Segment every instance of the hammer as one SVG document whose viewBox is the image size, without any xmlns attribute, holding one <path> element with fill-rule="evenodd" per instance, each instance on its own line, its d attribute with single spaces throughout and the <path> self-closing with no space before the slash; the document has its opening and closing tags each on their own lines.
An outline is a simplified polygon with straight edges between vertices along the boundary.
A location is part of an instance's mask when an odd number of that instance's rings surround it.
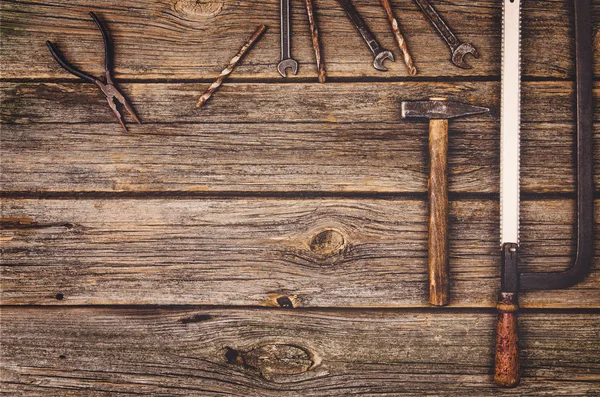
<svg viewBox="0 0 600 397">
<path fill-rule="evenodd" d="M 448 119 L 489 112 L 489 109 L 459 102 L 449 101 L 445 98 L 431 98 L 427 101 L 402 101 L 401 106 L 402 119 L 417 118 L 429 119 L 429 151 L 430 159 L 429 196 L 428 260 L 430 293 L 429 303 L 436 306 L 443 306 L 449 304 L 448 257 L 448 199 L 447 176 L 448 131 Z"/>
</svg>

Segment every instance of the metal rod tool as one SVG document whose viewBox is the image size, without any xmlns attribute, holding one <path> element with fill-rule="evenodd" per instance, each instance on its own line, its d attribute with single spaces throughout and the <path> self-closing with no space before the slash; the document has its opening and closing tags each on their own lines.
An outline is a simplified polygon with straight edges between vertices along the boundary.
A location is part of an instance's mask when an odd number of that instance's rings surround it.
<svg viewBox="0 0 600 397">
<path fill-rule="evenodd" d="M 322 48 L 321 48 L 319 32 L 318 26 L 314 10 L 313 0 L 305 0 L 307 12 L 311 33 L 311 37 L 316 60 L 318 79 L 320 83 L 325 83 L 326 79 L 326 74 L 325 65 Z"/>
<path fill-rule="evenodd" d="M 520 377 L 517 319 L 519 291 L 568 288 L 582 281 L 589 272 L 593 251 L 593 166 L 592 147 L 593 143 L 592 80 L 592 40 L 590 0 L 574 0 L 575 19 L 577 139 L 577 241 L 576 257 L 571 268 L 563 272 L 520 273 L 518 267 L 520 246 L 519 237 L 520 117 L 520 42 L 521 0 L 503 0 L 503 49 L 501 101 L 502 105 L 501 128 L 501 270 L 502 282 L 499 296 L 495 367 L 495 381 L 499 386 L 514 387 L 519 383 Z"/>
<path fill-rule="evenodd" d="M 403 55 L 403 59 L 406 66 L 410 75 L 416 75 L 417 71 L 412 57 L 410 53 L 405 39 L 400 29 L 399 24 L 397 20 L 394 16 L 389 0 L 381 0 L 381 3 L 385 11 L 391 26 L 393 32 L 399 47 Z"/>
<path fill-rule="evenodd" d="M 283 77 L 287 77 L 286 70 L 291 67 L 294 76 L 298 71 L 298 63 L 291 55 L 291 25 L 290 4 L 290 0 L 280 0 L 280 6 L 281 28 L 280 34 L 281 38 L 281 59 L 277 66 L 277 70 Z"/>
<path fill-rule="evenodd" d="M 349 0 L 337 0 L 345 11 L 349 18 L 356 28 L 373 54 L 374 58 L 373 64 L 374 68 L 380 71 L 387 71 L 384 65 L 385 60 L 389 60 L 394 61 L 394 56 L 392 52 L 383 48 L 379 43 L 358 12 Z"/>
<path fill-rule="evenodd" d="M 479 58 L 479 53 L 473 45 L 469 43 L 462 43 L 451 30 L 441 17 L 439 13 L 435 10 L 432 4 L 427 0 L 415 0 L 415 1 L 422 11 L 449 46 L 451 50 L 451 62 L 457 67 L 465 69 L 471 69 L 470 65 L 466 63 L 464 59 L 467 54 L 472 54 L 475 58 Z"/>
<path fill-rule="evenodd" d="M 401 103 L 402 119 L 417 118 L 429 119 L 429 145 L 430 163 L 429 192 L 428 260 L 430 293 L 429 298 L 430 305 L 443 306 L 449 304 L 448 235 L 448 191 L 447 184 L 448 120 L 454 118 L 489 112 L 488 108 L 452 101 L 448 101 L 444 98 L 432 98 L 428 101 L 406 101 Z"/>
<path fill-rule="evenodd" d="M 231 74 L 237 65 L 244 56 L 262 36 L 267 29 L 265 25 L 259 25 L 251 37 L 231 60 L 225 69 L 221 72 L 219 76 L 203 94 L 199 98 L 196 106 L 199 108 L 205 104 L 220 87 L 227 76 Z"/>
</svg>

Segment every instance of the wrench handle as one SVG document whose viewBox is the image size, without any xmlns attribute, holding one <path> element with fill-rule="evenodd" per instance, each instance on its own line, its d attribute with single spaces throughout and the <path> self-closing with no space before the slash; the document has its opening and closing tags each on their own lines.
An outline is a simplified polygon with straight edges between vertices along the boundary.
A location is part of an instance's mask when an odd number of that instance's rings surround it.
<svg viewBox="0 0 600 397">
<path fill-rule="evenodd" d="M 345 11 L 351 21 L 357 29 L 372 52 L 376 55 L 379 51 L 381 47 L 377 41 L 374 35 L 370 30 L 358 12 L 350 1 L 351 0 L 338 0 L 339 3 Z"/>
<path fill-rule="evenodd" d="M 291 29 L 290 6 L 290 0 L 280 0 L 281 33 L 280 31 L 281 39 L 281 60 L 290 59 L 291 57 Z"/>
<path fill-rule="evenodd" d="M 446 42 L 453 52 L 459 45 L 460 47 L 460 43 L 458 39 L 441 17 L 439 13 L 434 9 L 432 4 L 427 0 L 415 0 L 415 1 L 422 11 L 442 37 Z"/>
<path fill-rule="evenodd" d="M 428 248 L 429 286 L 430 286 L 429 303 L 436 306 L 443 306 L 449 304 L 448 247 L 448 194 L 447 183 L 448 119 L 434 119 L 430 120 L 429 133 L 430 172 L 429 183 L 429 213 Z"/>
<path fill-rule="evenodd" d="M 513 387 L 517 386 L 520 380 L 520 364 L 518 344 L 518 329 L 517 316 L 518 306 L 515 293 L 501 293 L 497 308 L 498 312 L 496 345 L 495 368 L 494 378 L 496 383 L 502 387 Z"/>
</svg>

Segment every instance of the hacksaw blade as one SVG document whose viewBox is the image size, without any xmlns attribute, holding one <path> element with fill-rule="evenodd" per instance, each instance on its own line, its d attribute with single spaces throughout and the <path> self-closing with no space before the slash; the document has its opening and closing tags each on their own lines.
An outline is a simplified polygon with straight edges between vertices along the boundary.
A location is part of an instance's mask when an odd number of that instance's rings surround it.
<svg viewBox="0 0 600 397">
<path fill-rule="evenodd" d="M 508 243 L 519 243 L 520 171 L 520 124 L 521 58 L 521 0 L 503 0 L 502 64 L 501 91 L 501 144 L 500 167 L 501 171 L 500 190 L 501 244 Z"/>
</svg>

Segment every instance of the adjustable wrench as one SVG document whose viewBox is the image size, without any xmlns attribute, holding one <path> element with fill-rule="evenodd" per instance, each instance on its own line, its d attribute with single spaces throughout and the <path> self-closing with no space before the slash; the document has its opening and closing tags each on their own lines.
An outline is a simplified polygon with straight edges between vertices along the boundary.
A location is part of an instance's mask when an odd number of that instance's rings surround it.
<svg viewBox="0 0 600 397">
<path fill-rule="evenodd" d="M 388 59 L 394 62 L 394 57 L 392 52 L 381 47 L 374 35 L 369 29 L 360 15 L 351 3 L 350 0 L 338 0 L 338 1 L 347 14 L 352 23 L 353 23 L 374 55 L 374 60 L 373 65 L 375 69 L 382 71 L 388 71 L 383 65 L 384 61 Z"/>
<path fill-rule="evenodd" d="M 454 65 L 460 68 L 467 69 L 472 68 L 464 61 L 465 55 L 470 54 L 476 58 L 479 58 L 479 53 L 471 43 L 461 43 L 428 0 L 415 0 L 415 1 L 422 11 L 449 46 L 451 50 L 451 60 Z"/>
<path fill-rule="evenodd" d="M 280 0 L 281 30 L 281 59 L 277 66 L 277 70 L 283 77 L 287 77 L 286 70 L 290 67 L 292 70 L 293 74 L 297 74 L 298 70 L 298 62 L 291 57 L 291 32 L 290 9 L 290 0 Z"/>
</svg>

